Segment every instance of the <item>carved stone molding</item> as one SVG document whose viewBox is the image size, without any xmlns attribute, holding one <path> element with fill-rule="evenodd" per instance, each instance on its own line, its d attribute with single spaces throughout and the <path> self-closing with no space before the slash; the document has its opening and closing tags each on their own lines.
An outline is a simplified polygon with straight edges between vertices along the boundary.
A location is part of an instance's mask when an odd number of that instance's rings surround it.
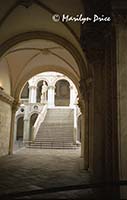
<svg viewBox="0 0 127 200">
<path fill-rule="evenodd" d="M 9 95 L 8 94 L 3 91 L 5 90 L 0 90 L 0 100 L 2 100 L 2 101 L 7 103 L 11 105 L 13 104 L 14 100 L 14 98 Z"/>
</svg>

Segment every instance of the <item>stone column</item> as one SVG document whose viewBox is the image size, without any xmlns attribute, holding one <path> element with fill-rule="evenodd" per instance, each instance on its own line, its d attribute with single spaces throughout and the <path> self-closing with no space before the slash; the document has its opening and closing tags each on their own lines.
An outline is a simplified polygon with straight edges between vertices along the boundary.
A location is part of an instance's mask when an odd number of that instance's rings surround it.
<svg viewBox="0 0 127 200">
<path fill-rule="evenodd" d="M 55 95 L 55 87 L 53 85 L 49 85 L 51 86 L 48 86 L 48 107 L 54 107 Z"/>
<path fill-rule="evenodd" d="M 24 143 L 29 141 L 29 128 L 30 124 L 28 123 L 30 123 L 29 114 L 30 110 L 30 106 L 25 106 L 24 120 L 24 124 L 23 137 L 23 141 Z"/>
<path fill-rule="evenodd" d="M 23 137 L 23 141 L 24 143 L 29 141 L 29 119 L 28 118 L 24 118 L 24 126 Z"/>
<path fill-rule="evenodd" d="M 89 135 L 88 130 L 88 115 L 87 104 L 84 99 L 80 99 L 79 104 L 80 110 L 81 108 L 81 114 L 82 112 L 81 117 L 81 153 L 82 167 L 86 170 L 88 170 L 89 164 L 89 156 L 88 152 L 89 146 L 88 133 Z"/>
<path fill-rule="evenodd" d="M 77 109 L 75 105 L 74 110 L 74 126 L 73 137 L 73 141 L 75 145 L 77 141 L 77 114 L 76 109 Z"/>
<path fill-rule="evenodd" d="M 117 4 L 116 9 L 115 11 L 114 9 L 114 24 L 116 31 L 116 38 L 114 37 L 116 43 L 117 61 L 117 88 L 117 113 L 114 113 L 117 115 L 116 122 L 117 124 L 118 122 L 118 141 L 115 141 L 118 143 L 119 165 L 119 172 L 120 180 L 127 180 L 127 158 L 126 154 L 127 150 L 127 104 L 127 91 L 126 93 L 127 87 L 127 44 L 127 15 L 122 11 L 125 9 L 125 5 L 121 3 L 121 8 L 119 8 Z M 120 189 L 121 199 L 127 199 L 127 186 L 123 187 L 123 185 Z M 117 152 L 115 149 L 115 142 L 114 144 L 114 152 L 116 152 L 116 156 L 118 157 Z M 116 100 L 114 97 L 114 101 Z"/>
<path fill-rule="evenodd" d="M 98 24 L 100 25 L 90 23 L 88 24 L 84 24 L 82 31 L 82 36 L 81 38 L 82 42 L 82 46 L 85 52 L 87 59 L 88 63 L 88 67 L 92 72 L 94 82 L 93 89 L 93 100 L 89 98 L 88 106 L 89 111 L 90 107 L 91 101 L 93 105 L 93 125 L 92 123 L 93 129 L 93 133 L 91 136 L 93 141 L 92 144 L 92 149 L 93 155 L 92 157 L 93 181 L 99 182 L 103 182 L 116 181 L 118 177 L 118 164 L 116 154 L 118 157 L 117 150 L 117 134 L 117 127 L 115 121 L 116 105 L 117 105 L 115 100 L 116 96 L 115 92 L 116 88 L 116 79 L 115 77 L 116 73 L 115 58 L 113 54 L 117 52 L 113 44 L 112 40 L 113 28 L 110 22 L 105 27 L 103 23 Z M 104 196 L 108 199 L 116 199 L 116 195 L 119 196 L 118 192 L 114 191 L 113 187 L 109 187 L 99 190 L 101 191 L 97 191 L 98 198 L 103 198 Z M 88 127 L 88 132 L 90 132 L 90 121 Z M 86 108 L 86 100 L 85 102 L 85 110 Z M 92 151 L 89 149 L 89 153 Z M 88 120 L 90 117 L 88 115 Z M 105 13 L 106 15 L 109 13 Z M 115 38 L 115 34 L 113 37 Z M 87 80 L 86 83 L 87 86 Z"/>
<path fill-rule="evenodd" d="M 30 85 L 29 88 L 29 103 L 36 103 L 37 90 L 37 86 L 33 85 Z"/>
<path fill-rule="evenodd" d="M 74 89 L 72 85 L 70 85 L 70 107 L 73 107 L 74 103 Z"/>
<path fill-rule="evenodd" d="M 15 116 L 19 103 L 18 105 L 18 101 L 14 101 L 12 105 L 12 110 L 11 121 L 10 134 L 9 149 L 9 155 L 13 154 L 14 142 L 14 132 L 15 120 Z"/>
</svg>

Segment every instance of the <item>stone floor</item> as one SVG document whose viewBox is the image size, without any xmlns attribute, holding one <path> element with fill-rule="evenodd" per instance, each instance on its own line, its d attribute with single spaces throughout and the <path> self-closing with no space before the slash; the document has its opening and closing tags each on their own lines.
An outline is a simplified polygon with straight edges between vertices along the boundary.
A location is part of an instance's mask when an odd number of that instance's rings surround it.
<svg viewBox="0 0 127 200">
<path fill-rule="evenodd" d="M 6 193 L 14 192 L 27 191 L 57 187 L 72 185 L 76 185 L 80 184 L 89 183 L 90 179 L 90 174 L 86 171 L 81 169 L 80 164 L 80 150 L 52 150 L 40 149 L 42 150 L 34 149 L 23 149 L 11 156 L 6 156 L 0 159 L 0 195 Z M 92 192 L 89 188 L 89 190 L 83 191 L 81 190 L 64 192 L 60 192 L 48 194 L 43 194 L 43 198 L 39 196 L 35 198 L 36 199 L 76 199 L 79 197 L 87 197 L 91 196 Z M 33 199 L 34 197 L 27 196 L 20 199 Z"/>
</svg>

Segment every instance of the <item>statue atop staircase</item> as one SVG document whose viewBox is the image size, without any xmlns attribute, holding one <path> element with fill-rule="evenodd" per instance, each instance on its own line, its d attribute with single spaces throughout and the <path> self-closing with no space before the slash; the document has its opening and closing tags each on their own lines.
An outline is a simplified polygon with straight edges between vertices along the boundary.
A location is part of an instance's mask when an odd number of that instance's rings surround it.
<svg viewBox="0 0 127 200">
<path fill-rule="evenodd" d="M 48 86 L 47 86 L 45 81 L 43 81 L 43 83 L 41 91 L 41 103 L 46 104 L 46 99 L 47 101 L 46 97 L 47 99 L 47 94 Z"/>
</svg>

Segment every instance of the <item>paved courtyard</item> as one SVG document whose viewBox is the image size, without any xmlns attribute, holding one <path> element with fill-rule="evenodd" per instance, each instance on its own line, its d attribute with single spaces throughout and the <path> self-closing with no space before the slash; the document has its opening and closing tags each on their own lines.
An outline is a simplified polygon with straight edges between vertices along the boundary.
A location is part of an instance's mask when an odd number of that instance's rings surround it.
<svg viewBox="0 0 127 200">
<path fill-rule="evenodd" d="M 86 171 L 81 169 L 80 164 L 80 150 L 52 150 L 40 149 L 42 150 L 34 149 L 30 149 L 26 148 L 28 149 L 23 149 L 19 151 L 13 155 L 4 157 L 0 159 L 0 194 L 11 192 L 27 191 L 57 187 L 72 185 L 76 185 L 80 184 L 89 183 L 90 179 L 90 174 Z M 84 194 L 82 190 L 78 191 L 60 192 L 48 195 L 46 194 L 42 197 L 47 198 L 66 199 L 76 199 L 80 195 L 87 195 L 91 194 L 91 190 L 87 190 Z M 26 199 L 32 199 L 27 196 Z"/>
</svg>

